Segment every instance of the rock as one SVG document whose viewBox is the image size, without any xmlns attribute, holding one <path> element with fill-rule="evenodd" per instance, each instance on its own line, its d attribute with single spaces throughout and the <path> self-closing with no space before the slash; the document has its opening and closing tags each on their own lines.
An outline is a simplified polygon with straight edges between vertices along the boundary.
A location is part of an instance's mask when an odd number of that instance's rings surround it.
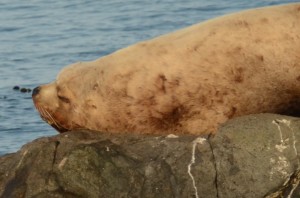
<svg viewBox="0 0 300 198">
<path fill-rule="evenodd" d="M 298 150 L 300 150 L 300 145 L 297 143 L 300 139 L 300 126 L 299 119 L 285 116 L 281 116 L 269 114 L 256 115 L 241 117 L 228 122 L 222 128 L 217 136 L 211 139 L 216 165 L 219 197 L 246 197 L 263 197 L 286 182 L 289 177 L 299 168 L 299 161 Z M 292 197 L 299 197 L 300 195 L 294 192 Z"/>
<path fill-rule="evenodd" d="M 29 88 L 20 88 L 19 86 L 15 86 L 14 85 L 13 90 L 20 91 L 22 93 L 30 93 L 31 91 L 31 89 Z"/>
<path fill-rule="evenodd" d="M 207 198 L 260 197 L 300 197 L 300 191 L 299 184 L 300 180 L 298 151 L 300 146 L 298 142 L 300 138 L 300 120 L 292 117 L 269 114 L 261 114 L 242 117 L 231 120 L 222 126 L 215 137 L 173 136 L 146 136 L 127 134 L 110 135 L 103 133 L 87 131 L 68 132 L 51 137 L 41 138 L 23 146 L 17 153 L 5 155 L 0 158 L 0 193 L 1 197 L 97 197 L 203 197 Z"/>
<path fill-rule="evenodd" d="M 13 90 L 20 90 L 20 87 L 19 86 L 15 86 L 14 85 Z"/>
<path fill-rule="evenodd" d="M 22 88 L 21 87 L 20 92 L 24 93 L 28 93 L 26 92 L 30 93 L 31 91 L 31 89 L 27 88 Z"/>
</svg>

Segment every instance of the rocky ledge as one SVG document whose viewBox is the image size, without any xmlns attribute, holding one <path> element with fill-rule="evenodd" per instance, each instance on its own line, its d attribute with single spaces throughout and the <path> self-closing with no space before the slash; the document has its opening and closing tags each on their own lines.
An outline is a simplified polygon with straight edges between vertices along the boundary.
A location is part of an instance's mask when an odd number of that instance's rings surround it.
<svg viewBox="0 0 300 198">
<path fill-rule="evenodd" d="M 300 197 L 300 180 L 298 151 L 300 151 L 300 122 L 297 118 L 270 114 L 260 114 L 233 119 L 222 126 L 215 137 L 176 136 L 172 135 L 164 136 L 142 136 L 126 134 L 120 135 L 110 135 L 97 132 L 83 131 L 71 132 L 49 137 L 41 138 L 23 146 L 17 153 L 5 155 L 0 158 L 0 197 L 55 197 L 59 198 L 72 197 L 107 197 L 156 197 L 203 197 L 207 198 L 260 197 Z"/>
</svg>

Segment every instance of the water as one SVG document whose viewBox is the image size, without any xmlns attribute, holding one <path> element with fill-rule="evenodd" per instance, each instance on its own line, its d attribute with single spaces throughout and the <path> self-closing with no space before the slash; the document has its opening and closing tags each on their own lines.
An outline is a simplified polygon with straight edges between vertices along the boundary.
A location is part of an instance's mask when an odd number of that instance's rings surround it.
<svg viewBox="0 0 300 198">
<path fill-rule="evenodd" d="M 22 93 L 11 89 L 16 85 L 28 88 L 33 88 L 37 86 L 54 80 L 57 74 L 64 66 L 74 62 L 92 60 L 139 41 L 147 39 L 211 18 L 240 10 L 262 6 L 279 4 L 298 1 L 286 0 L 226 0 L 213 0 L 209 1 L 203 0 L 187 0 L 183 1 L 175 0 L 112 0 L 108 1 L 80 0 L 67 1 L 53 0 L 44 1 L 34 0 L 0 0 L 0 155 L 16 151 L 24 144 L 42 136 L 50 136 L 58 133 L 42 121 L 33 106 L 30 93 Z"/>
</svg>

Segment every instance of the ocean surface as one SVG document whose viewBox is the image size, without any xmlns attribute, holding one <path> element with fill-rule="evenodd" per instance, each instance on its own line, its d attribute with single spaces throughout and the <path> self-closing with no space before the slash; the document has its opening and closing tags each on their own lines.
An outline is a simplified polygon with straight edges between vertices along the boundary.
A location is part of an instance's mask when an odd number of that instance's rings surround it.
<svg viewBox="0 0 300 198">
<path fill-rule="evenodd" d="M 31 93 L 23 93 L 12 88 L 18 86 L 32 89 L 37 86 L 54 80 L 58 72 L 65 66 L 75 62 L 92 60 L 139 41 L 144 40 L 194 24 L 214 17 L 246 9 L 264 6 L 295 2 L 300 2 L 293 0 L 187 0 L 183 1 L 175 0 L 79 0 L 66 1 L 56 0 L 41 1 L 37 0 L 0 0 L 0 155 L 17 151 L 22 145 L 42 136 L 51 136 L 58 133 L 43 121 L 42 121 L 34 107 L 31 98 Z"/>
</svg>

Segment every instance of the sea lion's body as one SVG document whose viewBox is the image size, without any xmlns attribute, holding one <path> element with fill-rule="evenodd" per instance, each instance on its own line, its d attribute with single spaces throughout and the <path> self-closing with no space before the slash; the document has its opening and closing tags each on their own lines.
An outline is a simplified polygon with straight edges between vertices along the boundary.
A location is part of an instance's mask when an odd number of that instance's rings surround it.
<svg viewBox="0 0 300 198">
<path fill-rule="evenodd" d="M 81 128 L 114 133 L 125 133 L 164 134 L 168 133 L 181 134 L 185 133 L 194 134 L 214 133 L 220 124 L 233 117 L 256 113 L 268 112 L 273 113 L 281 113 L 296 105 L 300 95 L 300 3 L 250 10 L 217 18 L 147 41 L 136 44 L 91 62 L 77 63 L 69 66 L 62 70 L 54 83 L 42 86 L 33 95 L 34 101 L 42 116 L 61 132 Z"/>
</svg>

